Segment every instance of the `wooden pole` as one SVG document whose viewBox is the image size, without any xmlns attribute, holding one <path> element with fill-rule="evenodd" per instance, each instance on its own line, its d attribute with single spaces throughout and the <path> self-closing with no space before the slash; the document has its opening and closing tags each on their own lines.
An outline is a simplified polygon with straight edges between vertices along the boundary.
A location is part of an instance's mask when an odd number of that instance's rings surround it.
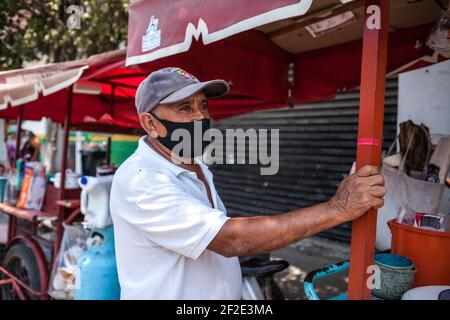
<svg viewBox="0 0 450 320">
<path fill-rule="evenodd" d="M 60 186 L 59 191 L 58 200 L 63 200 L 65 195 L 65 186 L 67 162 L 67 156 L 68 150 L 70 121 L 72 109 L 73 97 L 73 84 L 68 89 L 68 102 L 66 115 L 64 125 L 64 137 L 61 164 Z M 55 256 L 59 249 L 60 243 L 62 238 L 63 230 L 62 222 L 64 221 L 64 214 L 65 212 L 64 207 L 60 206 L 59 211 L 59 216 L 58 221 L 56 227 L 56 234 L 54 246 L 54 250 Z"/>
<path fill-rule="evenodd" d="M 387 46 L 389 22 L 389 0 L 366 0 L 363 39 L 360 104 L 357 149 L 357 158 L 356 165 L 357 169 L 365 165 L 373 165 L 380 166 L 384 112 L 385 79 L 386 75 Z M 350 259 L 349 282 L 348 298 L 352 300 L 371 299 L 371 289 L 366 281 L 370 275 L 368 267 L 373 264 L 373 257 L 375 249 L 375 241 L 377 210 L 373 209 L 354 221 L 352 225 L 352 233 Z"/>
</svg>

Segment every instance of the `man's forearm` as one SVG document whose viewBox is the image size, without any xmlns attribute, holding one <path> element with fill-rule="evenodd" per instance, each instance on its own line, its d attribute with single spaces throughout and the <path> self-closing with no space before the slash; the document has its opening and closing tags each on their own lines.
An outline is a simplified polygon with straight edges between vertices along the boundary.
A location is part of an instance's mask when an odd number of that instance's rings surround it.
<svg viewBox="0 0 450 320">
<path fill-rule="evenodd" d="M 240 256 L 250 254 L 269 252 L 286 246 L 294 242 L 335 226 L 345 221 L 340 218 L 339 210 L 328 202 L 309 207 L 296 210 L 276 216 L 261 216 L 241 218 L 232 218 L 224 225 L 217 238 L 208 248 L 227 256 Z"/>
<path fill-rule="evenodd" d="M 364 166 L 341 182 L 335 194 L 328 202 L 306 208 L 296 210 L 276 216 L 261 216 L 249 218 L 235 218 L 227 221 L 207 248 L 225 256 L 238 256 L 257 253 L 269 252 L 288 245 L 294 242 L 335 226 L 347 221 L 351 221 L 361 216 L 371 208 L 379 208 L 383 206 L 384 202 L 383 198 L 386 192 L 383 176 L 379 174 L 379 169 L 374 166 Z"/>
</svg>

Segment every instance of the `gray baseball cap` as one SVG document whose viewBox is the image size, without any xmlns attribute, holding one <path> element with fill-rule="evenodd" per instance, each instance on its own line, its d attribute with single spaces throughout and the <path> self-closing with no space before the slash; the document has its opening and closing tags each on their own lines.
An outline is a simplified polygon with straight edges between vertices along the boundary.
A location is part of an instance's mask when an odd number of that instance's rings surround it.
<svg viewBox="0 0 450 320">
<path fill-rule="evenodd" d="M 135 98 L 135 104 L 139 115 L 146 112 L 151 112 L 154 108 L 160 104 L 169 104 L 178 102 L 190 97 L 195 94 L 201 91 L 209 98 L 221 97 L 228 93 L 230 88 L 226 81 L 222 80 L 214 80 L 201 82 L 194 76 L 180 68 L 174 67 L 168 67 L 152 72 L 146 79 L 142 81 L 137 90 Z"/>
</svg>

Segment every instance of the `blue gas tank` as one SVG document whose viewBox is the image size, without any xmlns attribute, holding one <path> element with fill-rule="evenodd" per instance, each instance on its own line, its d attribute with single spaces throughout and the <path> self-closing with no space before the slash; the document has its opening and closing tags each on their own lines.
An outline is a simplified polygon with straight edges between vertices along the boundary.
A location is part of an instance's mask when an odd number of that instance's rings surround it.
<svg viewBox="0 0 450 320">
<path fill-rule="evenodd" d="M 120 288 L 117 271 L 115 255 L 114 238 L 114 234 L 113 225 L 104 229 L 93 229 L 90 235 L 90 239 L 97 235 L 103 238 L 102 244 L 90 246 L 78 259 L 79 274 L 78 289 L 75 289 L 75 300 L 116 300 L 120 299 Z"/>
</svg>

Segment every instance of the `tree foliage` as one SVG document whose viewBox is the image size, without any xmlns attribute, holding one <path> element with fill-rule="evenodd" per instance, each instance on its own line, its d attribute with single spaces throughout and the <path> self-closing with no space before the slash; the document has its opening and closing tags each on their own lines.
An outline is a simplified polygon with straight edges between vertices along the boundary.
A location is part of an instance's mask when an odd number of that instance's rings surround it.
<svg viewBox="0 0 450 320">
<path fill-rule="evenodd" d="M 0 69 L 11 69 L 23 67 L 23 63 L 38 60 L 46 63 L 71 60 L 88 56 L 93 54 L 116 49 L 126 44 L 128 11 L 128 0 L 20 0 L 0 0 Z M 74 22 L 79 21 L 79 29 L 73 27 L 68 19 Z M 74 5 L 78 7 L 70 7 Z"/>
</svg>

